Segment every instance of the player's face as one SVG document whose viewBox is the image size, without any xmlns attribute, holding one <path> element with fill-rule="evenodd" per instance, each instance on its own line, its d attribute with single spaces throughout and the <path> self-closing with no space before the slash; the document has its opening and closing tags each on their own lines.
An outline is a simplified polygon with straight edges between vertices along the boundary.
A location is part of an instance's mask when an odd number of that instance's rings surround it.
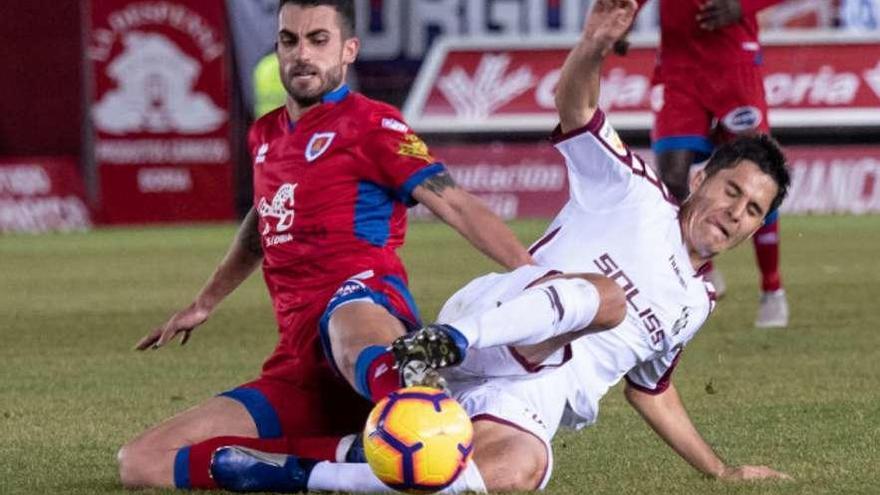
<svg viewBox="0 0 880 495">
<path fill-rule="evenodd" d="M 742 160 L 736 166 L 720 170 L 709 178 L 702 170 L 693 177 L 691 184 L 692 194 L 683 207 L 682 218 L 682 225 L 684 236 L 693 255 L 704 260 L 719 253 L 730 249 L 751 236 L 761 225 L 779 188 L 771 176 L 761 171 L 755 163 L 749 160 Z"/>
<path fill-rule="evenodd" d="M 330 6 L 304 7 L 287 3 L 279 13 L 279 31 L 277 39 L 277 53 L 279 60 L 281 80 L 288 94 L 301 107 L 306 107 L 319 102 L 322 96 L 338 88 L 344 80 L 347 66 L 355 61 L 359 46 L 357 38 L 343 38 L 337 12 Z"/>
</svg>

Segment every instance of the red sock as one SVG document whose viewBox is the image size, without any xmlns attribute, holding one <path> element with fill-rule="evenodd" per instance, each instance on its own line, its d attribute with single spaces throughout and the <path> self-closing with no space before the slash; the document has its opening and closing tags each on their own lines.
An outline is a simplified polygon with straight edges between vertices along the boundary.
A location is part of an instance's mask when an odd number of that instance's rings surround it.
<svg viewBox="0 0 880 495">
<path fill-rule="evenodd" d="M 318 437 L 261 439 L 242 437 L 226 436 L 211 438 L 199 443 L 184 448 L 179 451 L 175 460 L 174 471 L 175 484 L 178 488 L 201 489 L 216 489 L 217 487 L 210 475 L 210 464 L 213 453 L 220 447 L 233 445 L 247 447 L 266 452 L 291 454 L 312 459 L 336 461 L 336 450 L 341 437 Z"/>
<path fill-rule="evenodd" d="M 762 290 L 766 292 L 779 290 L 782 286 L 781 278 L 779 270 L 779 220 L 770 224 L 762 226 L 753 237 L 753 241 L 757 263 L 761 273 Z"/>
<path fill-rule="evenodd" d="M 389 350 L 374 358 L 367 368 L 367 381 L 371 399 L 374 403 L 379 401 L 394 391 L 400 389 L 400 376 L 397 369 L 394 368 L 395 361 L 393 355 Z"/>
</svg>

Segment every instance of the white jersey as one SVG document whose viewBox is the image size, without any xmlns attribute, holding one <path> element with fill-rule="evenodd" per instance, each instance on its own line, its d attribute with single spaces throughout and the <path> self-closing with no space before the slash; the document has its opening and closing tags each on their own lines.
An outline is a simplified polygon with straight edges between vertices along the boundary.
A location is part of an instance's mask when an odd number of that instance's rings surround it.
<svg viewBox="0 0 880 495">
<path fill-rule="evenodd" d="M 567 273 L 600 272 L 623 287 L 628 302 L 625 321 L 614 329 L 586 336 L 573 342 L 570 362 L 553 379 L 554 386 L 566 386 L 569 405 L 584 424 L 595 421 L 599 399 L 623 377 L 640 390 L 659 392 L 665 389 L 680 352 L 704 323 L 714 306 L 714 291 L 692 267 L 678 220 L 679 208 L 654 171 L 624 145 L 600 110 L 585 127 L 566 134 L 553 134 L 555 146 L 565 156 L 570 186 L 570 199 L 530 251 L 539 266 Z M 467 313 L 487 308 L 513 295 L 527 285 L 522 274 L 530 270 L 537 275 L 542 269 L 528 267 L 505 275 L 491 274 L 476 280 L 454 295 L 441 312 L 440 321 L 450 321 Z M 470 351 L 460 371 L 491 374 L 488 367 L 512 366 L 498 362 L 506 356 L 517 357 L 513 351 L 488 348 Z"/>
</svg>

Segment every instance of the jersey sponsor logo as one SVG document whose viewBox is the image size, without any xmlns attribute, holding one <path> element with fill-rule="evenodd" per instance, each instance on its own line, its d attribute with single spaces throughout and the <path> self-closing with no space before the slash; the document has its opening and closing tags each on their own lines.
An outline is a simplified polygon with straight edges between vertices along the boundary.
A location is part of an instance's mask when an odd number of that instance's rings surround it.
<svg viewBox="0 0 880 495">
<path fill-rule="evenodd" d="M 271 204 L 266 201 L 265 197 L 260 199 L 257 209 L 258 213 L 265 224 L 262 234 L 265 236 L 272 231 L 270 224 L 269 219 L 273 218 L 278 220 L 275 227 L 275 232 L 280 233 L 285 232 L 292 227 L 294 218 L 294 191 L 297 184 L 284 183 L 278 190 L 272 200 Z M 284 241 L 285 242 L 291 240 L 292 236 Z"/>
<path fill-rule="evenodd" d="M 203 134 L 216 130 L 227 121 L 227 113 L 213 102 L 210 95 L 194 90 L 203 67 L 201 62 L 190 57 L 170 38 L 162 34 L 132 31 L 124 35 L 122 52 L 106 67 L 106 75 L 116 82 L 116 89 L 107 92 L 93 107 L 92 116 L 98 129 L 109 134 L 125 134 L 135 132 L 159 133 L 178 132 L 185 134 Z"/>
<path fill-rule="evenodd" d="M 308 162 L 312 162 L 322 155 L 328 149 L 335 137 L 336 133 L 334 132 L 326 132 L 322 133 L 315 133 L 310 139 L 305 150 L 305 156 Z"/>
<path fill-rule="evenodd" d="M 721 120 L 724 127 L 733 133 L 739 133 L 755 129 L 762 121 L 762 116 L 761 112 L 757 107 L 751 106 L 743 106 L 734 109 L 727 113 Z"/>
<path fill-rule="evenodd" d="M 666 336 L 663 324 L 652 307 L 646 304 L 640 294 L 640 290 L 628 276 L 611 257 L 607 252 L 592 261 L 601 274 L 611 279 L 620 286 L 624 292 L 628 305 L 637 316 L 648 335 L 652 345 L 659 345 Z"/>
<path fill-rule="evenodd" d="M 423 160 L 429 163 L 435 162 L 435 159 L 431 156 L 427 146 L 416 134 L 406 134 L 398 149 L 398 155 L 405 156 Z"/>
<path fill-rule="evenodd" d="M 410 129 L 407 125 L 400 121 L 392 118 L 383 118 L 380 125 L 384 128 L 396 131 L 404 134 L 408 133 Z"/>
<path fill-rule="evenodd" d="M 263 143 L 258 149 L 255 157 L 254 164 L 261 164 L 265 162 L 266 158 L 269 148 L 269 143 Z"/>
</svg>

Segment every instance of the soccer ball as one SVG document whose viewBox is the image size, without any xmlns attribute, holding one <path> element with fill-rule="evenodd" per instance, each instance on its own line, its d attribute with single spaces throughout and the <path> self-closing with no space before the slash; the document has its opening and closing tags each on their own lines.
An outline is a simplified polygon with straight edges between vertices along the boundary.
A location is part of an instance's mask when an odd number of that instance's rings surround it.
<svg viewBox="0 0 880 495">
<path fill-rule="evenodd" d="M 426 387 L 412 387 L 395 391 L 375 405 L 368 418 L 364 432 L 364 447 L 367 460 L 374 474 L 384 483 L 395 490 L 413 493 L 428 493 L 440 490 L 451 484 L 465 467 L 472 452 L 473 427 L 467 414 L 459 403 L 440 390 Z"/>
</svg>

